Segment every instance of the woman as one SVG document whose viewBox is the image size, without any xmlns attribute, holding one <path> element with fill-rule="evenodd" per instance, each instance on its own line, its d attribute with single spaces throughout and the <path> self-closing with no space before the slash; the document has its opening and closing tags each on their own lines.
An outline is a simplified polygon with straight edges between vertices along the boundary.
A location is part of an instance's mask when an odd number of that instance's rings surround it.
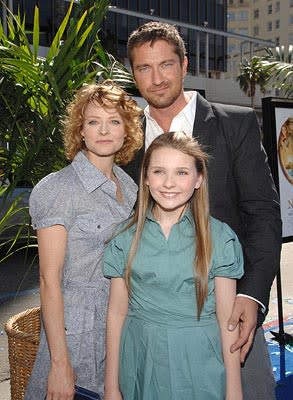
<svg viewBox="0 0 293 400">
<path fill-rule="evenodd" d="M 135 101 L 129 98 L 126 93 L 112 82 L 107 81 L 101 84 L 83 86 L 67 109 L 67 115 L 63 122 L 65 134 L 65 153 L 71 164 L 58 172 L 50 174 L 41 180 L 33 190 L 30 199 L 30 211 L 33 225 L 37 232 L 40 266 L 40 290 L 43 327 L 39 349 L 29 384 L 25 396 L 25 400 L 69 400 L 73 399 L 75 384 L 96 392 L 103 397 L 104 343 L 105 319 L 109 285 L 102 272 L 101 263 L 105 243 L 114 232 L 116 225 L 129 217 L 136 199 L 137 188 L 131 178 L 114 163 L 127 164 L 142 145 L 142 133 L 140 121 L 140 111 Z"/>
</svg>

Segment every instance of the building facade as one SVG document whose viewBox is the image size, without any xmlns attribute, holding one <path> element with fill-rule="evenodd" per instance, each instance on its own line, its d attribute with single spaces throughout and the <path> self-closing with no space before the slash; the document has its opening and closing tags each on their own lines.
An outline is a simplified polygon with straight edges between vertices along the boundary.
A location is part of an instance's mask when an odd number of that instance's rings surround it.
<svg viewBox="0 0 293 400">
<path fill-rule="evenodd" d="M 241 34 L 272 41 L 277 46 L 284 46 L 285 50 L 293 43 L 293 0 L 228 0 L 227 25 L 228 32 Z M 242 57 L 250 58 L 252 54 L 263 54 L 263 46 L 254 45 L 252 48 L 248 43 L 237 41 L 230 37 L 227 44 L 227 55 L 228 59 L 227 64 L 228 76 L 237 76 L 239 72 L 239 64 Z"/>
<path fill-rule="evenodd" d="M 166 20 L 177 25 L 185 41 L 189 63 L 188 75 L 185 81 L 186 87 L 204 90 L 208 99 L 214 101 L 244 105 L 250 105 L 250 99 L 239 89 L 239 85 L 235 78 L 239 69 L 240 53 L 248 57 L 261 48 L 273 44 L 262 37 L 262 31 L 264 24 L 259 26 L 259 36 L 254 35 L 257 26 L 255 20 L 262 20 L 256 16 L 261 16 L 266 8 L 270 12 L 268 5 L 272 4 L 273 10 L 278 9 L 277 1 L 269 0 L 126 0 L 112 0 L 99 35 L 106 50 L 128 66 L 128 61 L 126 57 L 126 45 L 129 34 L 141 24 L 149 20 Z M 39 6 L 40 14 L 40 43 L 42 47 L 39 55 L 45 55 L 53 37 L 63 18 L 69 5 L 69 0 L 4 0 L 11 10 L 16 14 L 19 10 L 21 15 L 26 14 L 26 25 L 28 29 L 32 28 L 35 4 Z M 283 2 L 287 2 L 286 15 L 289 26 L 293 0 L 280 0 L 280 17 L 283 13 Z M 3 26 L 6 17 L 0 2 L 0 13 L 2 14 Z M 225 72 L 234 69 L 234 74 Z M 272 33 L 268 38 L 276 38 Z M 258 107 L 260 102 L 257 94 Z M 274 26 L 279 23 L 274 22 Z"/>
<path fill-rule="evenodd" d="M 226 31 L 227 0 L 182 0 L 178 1 L 170 0 L 112 0 L 110 6 L 171 20 L 175 22 L 182 22 L 201 27 L 206 27 L 220 31 Z M 26 15 L 26 24 L 28 29 L 32 28 L 33 24 L 34 5 L 38 4 L 40 11 L 40 30 L 41 36 L 40 45 L 49 46 L 53 36 L 68 6 L 68 0 L 6 0 L 8 4 L 15 14 L 19 12 Z M 101 31 L 101 37 L 108 51 L 124 62 L 126 58 L 126 45 L 129 34 L 140 24 L 145 21 L 141 18 L 108 12 Z M 206 33 L 180 27 L 179 29 L 184 38 L 189 58 L 189 70 L 191 74 L 203 72 L 206 67 Z M 210 76 L 226 71 L 226 57 L 227 37 L 209 33 L 208 40 L 208 65 Z"/>
<path fill-rule="evenodd" d="M 215 29 L 221 31 L 226 31 L 227 0 L 182 0 L 178 1 L 168 0 L 114 0 L 110 4 L 125 10 L 129 10 L 157 17 L 173 20 L 174 23 L 179 22 Z M 125 60 L 126 56 L 126 45 L 129 34 L 141 24 L 147 21 L 137 17 L 109 12 L 104 23 L 104 39 L 106 44 L 113 49 L 113 53 L 120 59 Z M 206 64 L 205 56 L 206 52 L 206 36 L 204 32 L 197 31 L 178 26 L 179 30 L 184 38 L 189 59 L 189 73 L 194 74 L 204 71 Z M 214 34 L 209 34 L 208 45 L 208 62 L 210 75 L 216 74 L 220 72 L 226 71 L 226 47 L 227 39 L 222 36 Z M 199 59 L 199 69 L 197 65 L 197 59 Z"/>
</svg>

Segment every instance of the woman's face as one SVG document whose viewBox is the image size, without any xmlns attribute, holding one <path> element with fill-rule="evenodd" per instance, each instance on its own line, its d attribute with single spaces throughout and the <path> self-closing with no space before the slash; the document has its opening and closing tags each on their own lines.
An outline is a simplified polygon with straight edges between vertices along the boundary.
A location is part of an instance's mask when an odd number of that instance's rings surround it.
<svg viewBox="0 0 293 400">
<path fill-rule="evenodd" d="M 84 114 L 84 121 L 81 133 L 84 139 L 88 155 L 88 157 L 91 161 L 102 158 L 104 159 L 109 158 L 113 161 L 116 154 L 121 148 L 123 146 L 125 135 L 125 125 L 123 120 L 118 111 L 114 108 L 105 108 L 94 102 L 91 102 L 86 108 Z"/>
<path fill-rule="evenodd" d="M 202 180 L 202 175 L 197 172 L 194 158 L 178 150 L 166 147 L 155 149 L 151 156 L 146 178 L 145 182 L 149 187 L 150 192 L 156 204 L 155 209 L 166 212 L 171 212 L 180 216 L 185 206 L 189 201 L 195 190 L 200 187 Z"/>
</svg>

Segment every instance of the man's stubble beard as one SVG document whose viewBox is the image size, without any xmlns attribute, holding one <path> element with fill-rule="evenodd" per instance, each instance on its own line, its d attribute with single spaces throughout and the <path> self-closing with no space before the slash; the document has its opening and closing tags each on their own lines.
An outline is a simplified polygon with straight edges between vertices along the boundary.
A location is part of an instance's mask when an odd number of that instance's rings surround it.
<svg viewBox="0 0 293 400">
<path fill-rule="evenodd" d="M 168 96 L 170 97 L 164 98 L 163 96 L 157 100 L 157 99 L 152 96 L 149 96 L 145 97 L 145 99 L 150 107 L 157 109 L 162 109 L 170 107 L 173 103 L 174 104 L 180 95 L 180 93 L 177 93 L 179 94 Z"/>
</svg>

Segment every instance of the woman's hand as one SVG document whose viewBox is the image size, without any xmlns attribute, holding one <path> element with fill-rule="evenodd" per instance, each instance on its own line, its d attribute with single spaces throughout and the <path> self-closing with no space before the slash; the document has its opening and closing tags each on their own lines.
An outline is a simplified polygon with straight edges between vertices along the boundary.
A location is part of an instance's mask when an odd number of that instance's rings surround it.
<svg viewBox="0 0 293 400">
<path fill-rule="evenodd" d="M 75 380 L 75 375 L 70 363 L 66 363 L 61 366 L 52 366 L 49 372 L 48 378 L 48 382 L 47 395 L 46 400 L 73 400 L 75 389 L 74 390 Z"/>
</svg>

